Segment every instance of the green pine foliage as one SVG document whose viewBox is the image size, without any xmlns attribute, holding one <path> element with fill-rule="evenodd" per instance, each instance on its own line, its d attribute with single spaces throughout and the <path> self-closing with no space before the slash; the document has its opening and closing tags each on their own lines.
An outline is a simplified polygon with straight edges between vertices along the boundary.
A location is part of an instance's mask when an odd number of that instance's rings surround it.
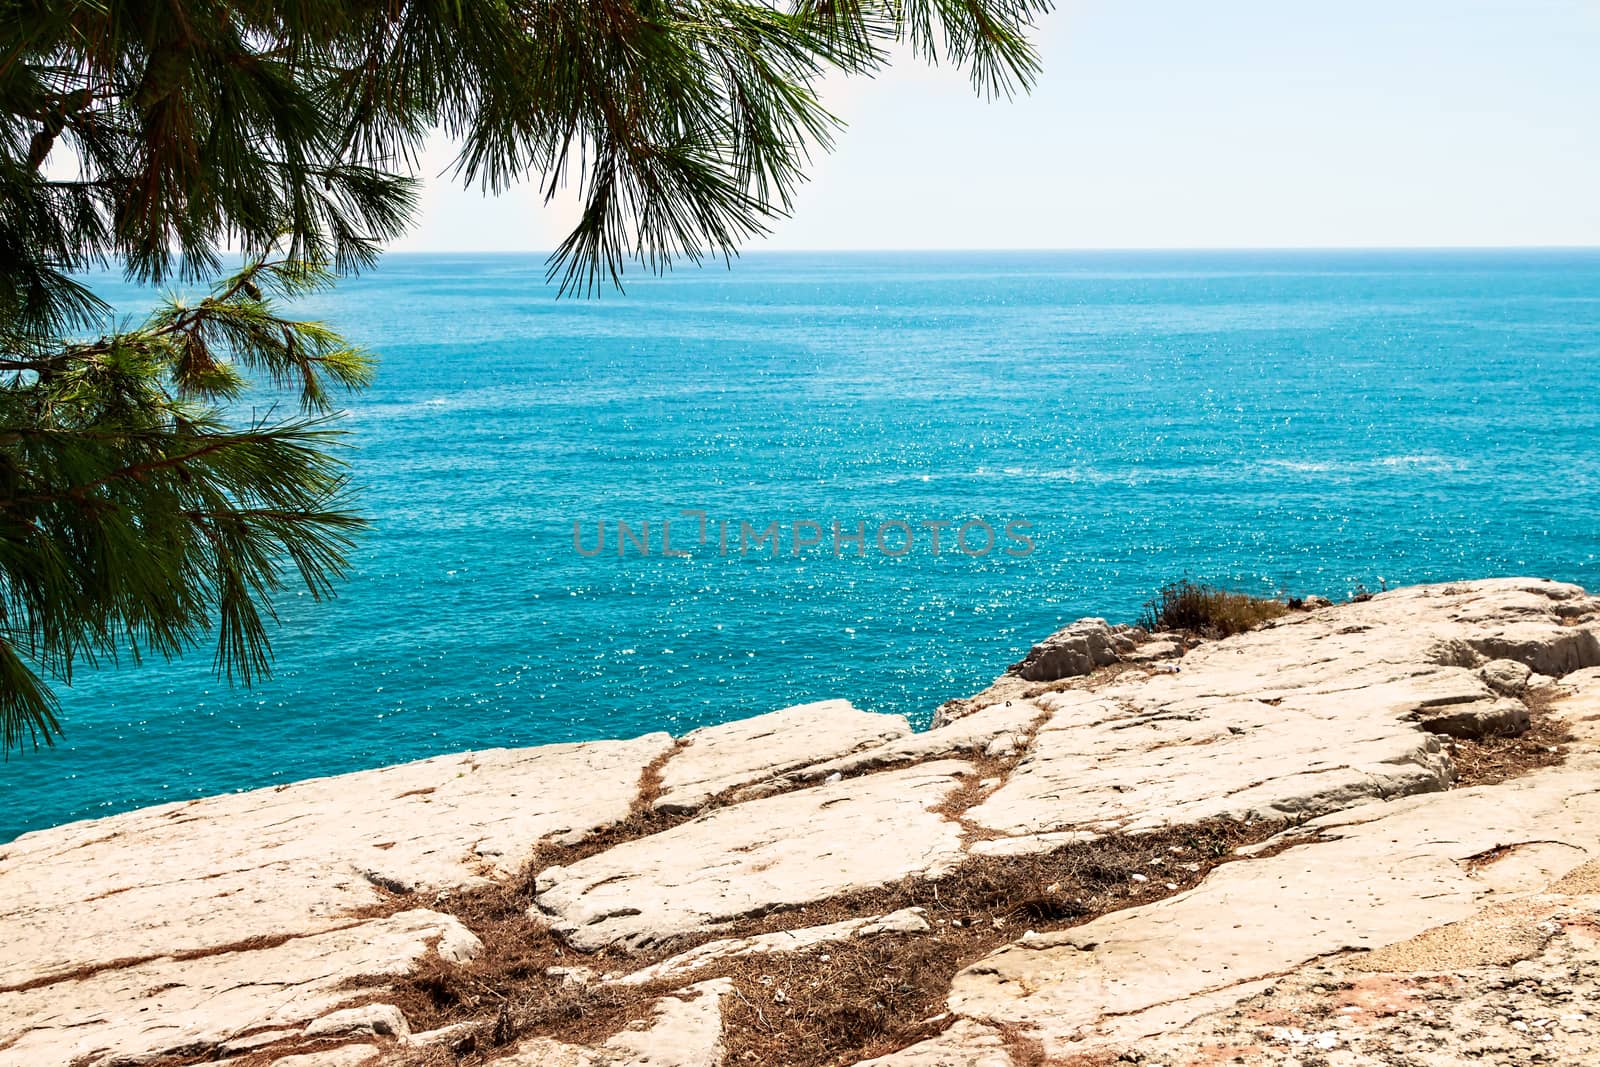
<svg viewBox="0 0 1600 1067">
<path fill-rule="evenodd" d="M 215 627 L 219 670 L 247 683 L 269 668 L 271 597 L 290 575 L 320 597 L 341 572 L 361 521 L 349 508 L 345 467 L 337 455 L 331 389 L 360 387 L 370 377 L 372 360 L 320 324 L 284 318 L 274 302 L 328 284 L 329 273 L 313 264 L 257 260 L 191 306 L 169 301 L 140 326 L 84 342 L 7 353 L 7 383 L 0 391 L 0 609 L 6 628 L 0 647 L 0 746 L 48 738 L 57 730 L 54 699 L 38 672 L 69 681 L 74 661 L 176 654 Z M 251 374 L 298 393 L 300 411 L 262 415 L 241 425 L 227 416 L 226 403 L 243 392 Z"/>
<path fill-rule="evenodd" d="M 725 257 L 787 212 L 812 151 L 828 149 L 840 123 L 817 100 L 820 79 L 835 72 L 870 76 L 902 47 L 921 60 L 966 66 L 979 93 L 995 97 L 1028 87 L 1038 68 L 1027 34 L 1050 0 L 299 0 L 0 0 L 0 753 L 59 732 L 52 683 L 69 682 L 75 663 L 173 655 L 210 636 L 220 672 L 247 684 L 270 669 L 272 597 L 292 580 L 318 596 L 330 594 L 359 532 L 335 424 L 339 392 L 363 386 L 373 361 L 321 324 L 288 317 L 284 303 L 367 265 L 415 218 L 417 153 L 435 129 L 459 144 L 456 178 L 494 192 L 533 179 L 548 199 L 571 187 L 584 205 L 581 219 L 548 264 L 564 293 L 620 283 L 627 263 L 661 271 L 680 258 Z M 137 326 L 116 325 L 81 276 L 104 266 L 156 285 L 205 283 L 241 254 L 246 265 L 191 305 L 172 298 Z M 298 410 L 243 416 L 252 382 L 297 394 Z"/>
</svg>

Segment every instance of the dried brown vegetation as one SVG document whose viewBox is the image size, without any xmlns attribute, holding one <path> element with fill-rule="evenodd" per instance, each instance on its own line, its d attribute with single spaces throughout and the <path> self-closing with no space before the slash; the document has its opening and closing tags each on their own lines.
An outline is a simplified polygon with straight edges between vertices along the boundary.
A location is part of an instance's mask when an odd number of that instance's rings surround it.
<svg viewBox="0 0 1600 1067">
<path fill-rule="evenodd" d="M 1281 601 L 1222 589 L 1184 579 L 1161 587 L 1155 598 L 1147 603 L 1138 624 L 1147 630 L 1189 633 L 1209 638 L 1221 638 L 1249 631 L 1263 623 L 1286 614 L 1289 608 Z"/>
<path fill-rule="evenodd" d="M 1280 824 L 1219 821 L 1135 836 L 1112 835 L 1033 856 L 971 858 L 939 880 L 908 879 L 890 887 L 834 900 L 751 923 L 751 932 L 830 922 L 853 915 L 879 914 L 907 907 L 923 907 L 934 929 L 925 935 L 888 935 L 817 947 L 804 952 L 746 958 L 721 972 L 733 977 L 739 994 L 725 1009 L 725 1035 L 731 1063 L 780 1067 L 834 1067 L 881 1055 L 936 1034 L 950 1021 L 944 1010 L 951 980 L 958 971 L 1030 930 L 1043 933 L 1067 928 L 1120 908 L 1152 902 L 1194 885 L 1212 868 L 1233 858 L 1235 848 L 1270 836 Z"/>
<path fill-rule="evenodd" d="M 533 897 L 532 871 L 514 883 L 455 895 L 437 906 L 456 915 L 485 942 L 480 958 L 458 966 L 434 957 L 380 997 L 399 1006 L 417 1031 L 465 1022 L 476 1026 L 452 1051 L 428 1050 L 416 1062 L 476 1064 L 515 1040 L 542 1034 L 577 1044 L 595 1044 L 646 1013 L 648 1003 L 693 981 L 730 977 L 736 993 L 723 1005 L 729 1063 L 782 1067 L 829 1067 L 879 1055 L 933 1035 L 945 1025 L 944 1002 L 954 973 L 1030 929 L 1042 933 L 1077 925 L 1106 912 L 1159 899 L 1197 883 L 1213 867 L 1234 857 L 1236 847 L 1268 837 L 1279 825 L 1221 821 L 1134 836 L 1113 835 L 1034 856 L 970 858 L 938 880 L 908 878 L 894 885 L 743 920 L 718 933 L 723 938 L 797 929 L 912 907 L 922 907 L 934 929 L 921 935 L 886 934 L 824 945 L 801 952 L 764 954 L 723 960 L 656 985 L 620 986 L 602 981 L 571 981 L 549 970 L 575 967 L 613 973 L 631 972 L 710 938 L 684 939 L 643 954 L 577 953 L 527 913 Z"/>
<path fill-rule="evenodd" d="M 1526 698 L 1530 714 L 1530 725 L 1522 732 L 1487 736 L 1473 739 L 1450 739 L 1449 751 L 1455 770 L 1457 787 L 1499 784 L 1534 770 L 1565 762 L 1573 736 L 1565 722 L 1549 713 L 1543 700 L 1535 695 Z"/>
</svg>

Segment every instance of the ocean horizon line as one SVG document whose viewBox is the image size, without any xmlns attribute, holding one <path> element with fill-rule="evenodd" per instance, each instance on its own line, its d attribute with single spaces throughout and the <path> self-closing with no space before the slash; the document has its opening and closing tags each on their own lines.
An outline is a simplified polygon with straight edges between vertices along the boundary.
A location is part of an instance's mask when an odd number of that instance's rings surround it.
<svg viewBox="0 0 1600 1067">
<path fill-rule="evenodd" d="M 1487 245 L 1215 246 L 1124 246 L 1009 248 L 1001 247 L 901 248 L 800 248 L 735 250 L 730 256 L 735 259 L 763 256 L 820 255 L 922 255 L 1003 254 L 1009 255 L 1114 254 L 1248 254 L 1281 253 L 1336 254 L 1425 253 L 1429 254 L 1474 253 L 1600 252 L 1600 244 L 1530 244 L 1526 245 Z M 386 249 L 382 256 L 551 256 L 554 250 L 532 249 Z M 721 260 L 721 255 L 701 256 L 700 263 Z M 681 262 L 696 262 L 685 258 Z"/>
</svg>

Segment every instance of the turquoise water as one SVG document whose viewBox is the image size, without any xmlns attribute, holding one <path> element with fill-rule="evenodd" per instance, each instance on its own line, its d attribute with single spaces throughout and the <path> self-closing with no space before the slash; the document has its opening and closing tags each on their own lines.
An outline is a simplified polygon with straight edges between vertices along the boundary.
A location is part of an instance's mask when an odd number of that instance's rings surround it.
<svg viewBox="0 0 1600 1067">
<path fill-rule="evenodd" d="M 81 674 L 64 697 L 66 735 L 55 749 L 11 755 L 0 777 L 0 835 L 159 802 L 473 748 L 673 731 L 835 695 L 924 723 L 940 701 L 976 690 L 1061 622 L 1089 613 L 1129 620 L 1161 581 L 1183 575 L 1260 592 L 1347 594 L 1356 587 L 1523 572 L 1600 585 L 1600 252 L 1321 253 L 761 254 L 722 268 L 633 281 L 626 297 L 555 302 L 537 257 L 396 256 L 310 308 L 382 352 L 379 383 L 351 403 L 352 459 L 373 528 L 337 601 L 284 600 L 275 678 L 253 690 L 231 690 L 211 677 L 208 648 L 179 662 Z M 968 556 L 945 527 L 937 556 L 923 521 L 988 522 L 996 548 Z M 738 523 L 786 525 L 781 553 L 739 553 Z M 651 525 L 651 556 L 615 554 L 616 520 Z M 911 550 L 892 557 L 874 543 L 883 522 L 909 526 Z M 824 543 L 793 553 L 794 522 L 816 522 Z M 830 541 L 834 521 L 846 535 L 865 523 L 865 554 Z M 590 557 L 573 550 L 573 520 L 588 551 L 606 521 L 606 552 Z M 660 555 L 660 521 L 673 518 L 672 543 L 689 557 Z M 688 508 L 708 513 L 707 544 L 700 545 Z M 731 520 L 729 550 L 718 552 L 717 520 Z M 906 530 L 889 525 L 884 544 L 898 552 Z M 1002 531 L 1017 520 L 1033 551 Z"/>
</svg>

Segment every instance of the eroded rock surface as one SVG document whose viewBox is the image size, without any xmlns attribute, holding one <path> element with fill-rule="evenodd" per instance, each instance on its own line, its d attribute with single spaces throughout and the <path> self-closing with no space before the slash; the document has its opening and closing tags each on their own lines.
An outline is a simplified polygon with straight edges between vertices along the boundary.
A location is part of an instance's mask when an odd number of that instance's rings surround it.
<svg viewBox="0 0 1600 1067">
<path fill-rule="evenodd" d="M 1116 912 L 1074 929 L 1017 943 L 966 970 L 954 983 L 951 1006 L 963 1015 L 1022 1026 L 1040 1038 L 1052 1054 L 1063 1054 L 1089 1033 L 1136 1034 L 1147 1025 L 1157 1032 L 1171 1023 L 1160 1009 L 1194 996 L 1272 978 L 1320 956 L 1350 950 L 1369 951 L 1472 916 L 1490 897 L 1537 887 L 1600 854 L 1600 759 L 1586 758 L 1558 772 L 1547 772 L 1498 786 L 1365 805 L 1310 823 L 1302 830 L 1319 838 L 1274 856 L 1225 864 L 1191 892 L 1148 906 Z M 1470 860 L 1492 849 L 1540 841 L 1537 858 L 1513 859 L 1491 881 L 1472 870 Z M 1141 1016 L 1157 1011 L 1149 1025 Z"/>
<path fill-rule="evenodd" d="M 279 944 L 185 959 L 163 957 L 28 989 L 0 993 L 0 1065 L 19 1067 L 77 1064 L 98 1067 L 178 1050 L 216 1046 L 257 1030 L 297 1029 L 360 994 L 363 985 L 381 987 L 384 979 L 402 976 L 433 948 L 447 959 L 468 960 L 480 950 L 479 940 L 454 917 L 419 909 L 286 940 Z"/>
<path fill-rule="evenodd" d="M 494 1061 L 502 1067 L 721 1067 L 723 1056 L 721 1002 L 731 991 L 731 983 L 722 978 L 690 986 L 679 994 L 656 1001 L 647 1016 L 598 1045 L 590 1047 L 573 1045 L 548 1038 L 534 1038 L 520 1044 L 514 1051 Z"/>
<path fill-rule="evenodd" d="M 1008 748 L 1031 736 L 1039 720 L 1048 713 L 1031 701 L 1017 699 L 1000 701 L 939 728 L 903 736 L 833 759 L 807 766 L 792 776 L 796 781 L 818 781 L 833 775 L 853 775 L 881 768 L 944 758 L 989 753 L 998 745 Z"/>
<path fill-rule="evenodd" d="M 845 700 L 831 700 L 792 707 L 744 720 L 698 729 L 684 736 L 681 747 L 662 768 L 659 795 L 653 806 L 667 812 L 693 812 L 721 793 L 751 790 L 783 781 L 784 776 L 812 765 L 912 734 L 904 716 L 872 714 L 858 710 Z"/>
<path fill-rule="evenodd" d="M 1260 847 L 1255 857 L 1223 865 L 1194 890 L 1154 904 L 1113 913 L 1072 930 L 1020 940 L 968 968 L 952 983 L 951 1006 L 957 1016 L 1026 1033 L 1049 1054 L 1077 1062 L 1304 1064 L 1311 1053 L 1327 1064 L 1366 1064 L 1385 1049 L 1405 1064 L 1580 1062 L 1597 1047 L 1588 1007 L 1600 998 L 1600 670 L 1571 673 L 1547 697 L 1575 731 L 1570 762 L 1504 784 L 1361 804 L 1285 833 L 1286 851 Z"/>
<path fill-rule="evenodd" d="M 1112 626 L 1101 618 L 1086 618 L 1073 623 L 1032 648 L 1024 659 L 1011 667 L 1008 672 L 1028 681 L 1045 682 L 1090 674 L 1094 669 L 1120 661 L 1122 655 L 1132 652 L 1149 636 L 1142 630 L 1124 625 Z"/>
<path fill-rule="evenodd" d="M 1594 1046 L 1600 887 L 1600 602 L 1571 585 L 1507 579 L 1395 590 L 1366 601 L 1292 613 L 1251 634 L 1195 646 L 1101 626 L 1068 627 L 979 697 L 947 704 L 941 728 L 913 735 L 901 720 L 830 701 L 669 738 L 473 753 L 122 815 L 28 835 L 0 849 L 0 1067 L 234 1057 L 239 1066 L 408 1062 L 423 1049 L 436 1057 L 491 1018 L 417 1034 L 392 996 L 394 979 L 431 953 L 462 961 L 479 949 L 474 933 L 446 912 L 463 889 L 509 881 L 539 856 L 533 912 L 567 942 L 561 962 L 581 988 L 679 990 L 642 1003 L 620 1030 L 580 1039 L 557 1032 L 496 1051 L 490 1062 L 561 1067 L 723 1067 L 723 1004 L 740 990 L 715 974 L 719 963 L 873 937 L 938 940 L 941 917 L 863 909 L 851 919 L 774 934 L 730 931 L 741 920 L 884 887 L 904 877 L 938 880 L 959 865 L 1226 816 L 1300 824 L 1175 896 L 1039 935 L 1018 928 L 1014 940 L 956 976 L 943 1033 L 870 1062 L 881 1067 L 1037 1067 L 1040 1055 L 1087 1064 L 1139 1056 L 1138 1062 L 1367 1063 L 1383 1048 L 1400 1048 L 1419 1067 L 1458 1062 L 1579 1062 Z M 1459 789 L 1446 738 L 1512 732 L 1545 707 L 1575 729 L 1569 760 L 1498 785 Z M 583 960 L 570 950 L 639 950 L 676 939 L 678 955 L 645 968 Z M 621 824 L 622 830 L 556 864 L 543 852 Z"/>
<path fill-rule="evenodd" d="M 815 902 L 852 891 L 877 887 L 910 875 L 935 875 L 962 858 L 960 827 L 934 810 L 972 769 L 960 761 L 939 761 L 912 768 L 829 784 L 713 811 L 670 830 L 621 845 L 567 867 L 552 867 L 537 875 L 537 909 L 569 943 L 587 951 L 618 944 L 636 948 L 688 934 L 713 932 L 744 916 Z"/>
<path fill-rule="evenodd" d="M 1504 966 L 1441 958 L 1433 965 L 1377 974 L 1333 964 L 1313 965 L 1220 1012 L 1199 1019 L 1170 1034 L 1123 1048 L 1116 1056 L 1138 1055 L 1148 1063 L 1242 1063 L 1265 1067 L 1300 1067 L 1315 1057 L 1330 1067 L 1372 1064 L 1404 1064 L 1408 1067 L 1458 1067 L 1462 1064 L 1585 1064 L 1593 1061 L 1600 1042 L 1600 948 L 1591 905 L 1582 911 L 1557 906 L 1545 918 L 1527 918 L 1539 941 L 1528 955 Z"/>
<path fill-rule="evenodd" d="M 1499 858 L 1475 868 L 1487 882 L 1504 881 L 1507 894 L 1455 921 L 1428 920 L 1420 934 L 1367 951 L 1339 952 L 1247 986 L 1177 1002 L 1179 1012 L 1101 1028 L 1120 1032 L 1109 1038 L 1086 1029 L 1069 1043 L 1080 1063 L 1236 1063 L 1296 1067 L 1311 1062 L 1333 1065 L 1404 1064 L 1413 1067 L 1454 1067 L 1459 1064 L 1588 1063 L 1600 1047 L 1600 865 L 1591 859 L 1549 883 L 1540 882 L 1536 864 L 1493 873 Z M 1535 890 L 1510 888 L 1533 883 Z"/>
<path fill-rule="evenodd" d="M 1010 1046 L 1001 1032 L 993 1027 L 967 1019 L 959 1019 L 937 1037 L 885 1056 L 861 1062 L 857 1067 L 1024 1067 L 1011 1054 Z"/>
<path fill-rule="evenodd" d="M 351 912 L 383 903 L 389 891 L 424 893 L 486 882 L 518 871 L 544 839 L 575 839 L 626 817 L 637 795 L 642 770 L 672 746 L 667 734 L 633 740 L 466 753 L 336 777 L 156 807 L 25 835 L 0 848 L 0 916 L 8 951 L 0 954 L 0 989 L 117 961 L 215 949 L 256 938 L 315 933 L 346 923 Z"/>
<path fill-rule="evenodd" d="M 361 1067 L 378 1062 L 383 1050 L 377 1046 L 365 1043 L 354 1043 L 310 1052 L 292 1054 L 272 1060 L 269 1067 Z"/>
<path fill-rule="evenodd" d="M 1503 692 L 1514 672 L 1501 662 L 1515 655 L 1524 667 L 1600 665 L 1593 632 L 1569 624 L 1594 609 L 1594 600 L 1575 587 L 1523 579 L 1395 590 L 1366 602 L 1284 617 L 1255 632 L 1203 645 L 1184 656 L 1179 672 L 1122 677 L 1100 688 L 1041 693 L 1032 699 L 1051 713 L 1025 759 L 1002 787 L 968 815 L 969 821 L 1011 837 L 1079 829 L 1129 832 L 1217 817 L 1307 818 L 1362 802 L 1444 789 L 1452 782 L 1452 768 L 1436 735 L 1467 737 L 1518 729 L 1529 721 L 1526 703 Z"/>
</svg>

